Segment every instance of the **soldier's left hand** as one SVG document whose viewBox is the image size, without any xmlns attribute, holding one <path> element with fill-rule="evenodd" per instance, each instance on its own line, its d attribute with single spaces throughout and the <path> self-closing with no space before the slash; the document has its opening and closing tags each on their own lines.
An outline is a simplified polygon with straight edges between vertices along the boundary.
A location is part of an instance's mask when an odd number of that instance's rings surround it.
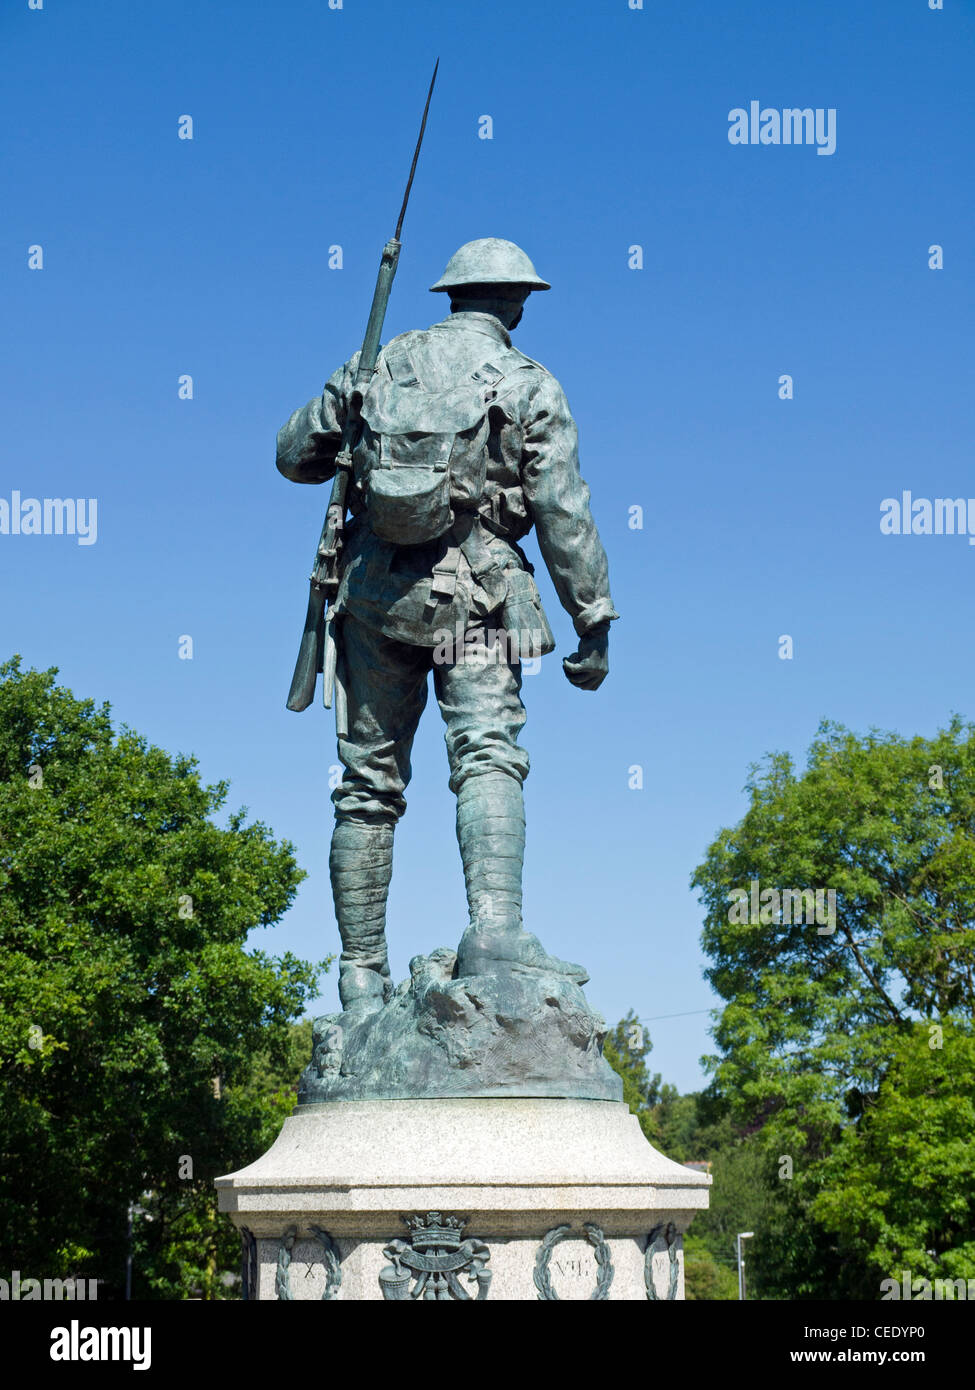
<svg viewBox="0 0 975 1390">
<path fill-rule="evenodd" d="M 597 690 L 609 672 L 608 649 L 608 623 L 603 631 L 594 630 L 580 639 L 578 651 L 570 657 L 563 659 L 563 669 L 568 680 L 575 686 L 584 690 Z"/>
</svg>

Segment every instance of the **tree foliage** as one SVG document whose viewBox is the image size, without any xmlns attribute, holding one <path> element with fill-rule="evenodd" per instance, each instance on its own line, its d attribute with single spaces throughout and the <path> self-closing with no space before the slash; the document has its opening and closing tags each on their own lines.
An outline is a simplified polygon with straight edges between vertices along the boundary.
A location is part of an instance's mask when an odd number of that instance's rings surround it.
<svg viewBox="0 0 975 1390">
<path fill-rule="evenodd" d="M 703 941 L 711 963 L 706 975 L 724 1002 L 714 1033 L 718 1051 L 707 1060 L 712 1082 L 701 1095 L 681 1096 L 655 1077 L 653 1091 L 620 1046 L 630 1016 L 616 1027 L 607 1056 L 621 1067 L 628 1098 L 651 1142 L 677 1161 L 710 1160 L 713 1181 L 709 1210 L 696 1216 L 687 1241 L 687 1285 L 690 1298 L 732 1298 L 735 1235 L 748 1229 L 749 1298 L 877 1300 L 884 1278 L 970 1279 L 975 1276 L 975 985 L 975 727 L 956 718 L 931 740 L 875 732 L 861 738 L 835 724 L 823 723 L 801 773 L 785 755 L 772 755 L 750 773 L 747 812 L 736 826 L 722 830 L 693 877 L 707 911 Z M 822 893 L 820 918 L 789 909 L 789 891 Z"/>
<path fill-rule="evenodd" d="M 623 1085 L 623 1100 L 637 1117 L 644 1133 L 651 1143 L 656 1143 L 657 1129 L 653 1119 L 653 1108 L 658 1101 L 661 1076 L 650 1072 L 646 1060 L 652 1049 L 651 1039 L 631 1008 L 606 1037 L 603 1047 L 603 1055 L 621 1078 Z"/>
<path fill-rule="evenodd" d="M 721 1099 L 739 1127 L 760 1132 L 770 1186 L 782 1157 L 791 1159 L 793 1178 L 777 1180 L 786 1213 L 782 1244 L 764 1251 L 769 1291 L 783 1297 L 877 1297 L 878 1279 L 904 1267 L 973 1276 L 971 1170 L 973 966 L 975 959 L 975 727 L 956 718 L 931 740 L 876 733 L 860 738 L 837 725 L 822 724 L 801 775 L 786 755 L 772 755 L 750 775 L 748 809 L 739 824 L 721 832 L 693 877 L 707 911 L 703 942 L 712 963 L 706 975 L 725 1003 L 714 1034 L 719 1051 L 710 1059 L 712 1096 Z M 758 918 L 744 920 L 732 895 L 756 883 L 761 891 L 812 890 L 835 893 L 835 930 L 826 922 L 794 921 L 772 893 Z"/>
<path fill-rule="evenodd" d="M 899 1041 L 879 1091 L 856 1124 L 846 1126 L 832 1154 L 819 1166 L 819 1190 L 812 1203 L 813 1215 L 879 1277 L 899 1277 L 904 1268 L 929 1279 L 975 1278 L 975 1039 L 971 1034 L 947 1028 L 941 1039 L 920 1024 Z"/>
<path fill-rule="evenodd" d="M 128 1207 L 145 1193 L 156 1225 L 150 1244 L 162 1252 L 164 1231 L 203 1222 L 210 1237 L 204 1267 L 214 1273 L 234 1243 L 229 1221 L 213 1218 L 212 1178 L 256 1156 L 268 1120 L 267 1105 L 247 1096 L 257 1056 L 270 1068 L 284 1063 L 292 1043 L 289 1025 L 315 990 L 319 969 L 288 954 L 274 958 L 245 946 L 251 928 L 273 925 L 289 905 L 302 876 L 292 847 L 238 809 L 221 828 L 213 820 L 226 801 L 228 784 L 202 785 L 193 758 L 169 755 L 126 727 L 114 733 L 109 712 L 55 684 L 56 671 L 23 671 L 17 658 L 0 666 L 0 1086 L 0 1225 L 4 1264 L 39 1277 L 66 1274 L 103 1278 L 116 1293 L 124 1280 Z M 171 1276 L 142 1262 L 152 1292 L 178 1296 Z"/>
</svg>

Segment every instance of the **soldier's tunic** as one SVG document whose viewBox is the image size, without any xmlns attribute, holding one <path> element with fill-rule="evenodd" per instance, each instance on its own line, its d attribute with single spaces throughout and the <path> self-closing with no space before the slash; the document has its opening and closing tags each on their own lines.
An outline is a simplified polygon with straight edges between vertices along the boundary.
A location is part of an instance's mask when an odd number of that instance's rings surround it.
<svg viewBox="0 0 975 1390">
<path fill-rule="evenodd" d="M 616 616 L 609 591 L 607 559 L 589 508 L 590 493 L 579 472 L 576 428 L 560 385 L 547 370 L 512 347 L 508 332 L 493 314 L 458 312 L 427 330 L 405 334 L 385 346 L 376 364 L 381 373 L 404 347 L 428 386 L 449 388 L 471 376 L 494 384 L 489 413 L 487 480 L 482 497 L 445 537 L 422 545 L 396 546 L 378 539 L 370 529 L 362 492 L 353 478 L 348 497 L 350 513 L 340 586 L 333 611 L 341 619 L 340 672 L 348 706 L 348 731 L 339 737 L 339 754 L 347 772 L 333 796 L 338 816 L 393 821 L 404 812 L 413 738 L 426 701 L 428 672 L 433 669 L 435 690 L 445 722 L 452 790 L 480 772 L 501 770 L 522 781 L 528 772 L 529 757 L 516 741 L 526 717 L 520 696 L 521 668 L 502 647 L 497 660 L 471 660 L 469 643 L 445 657 L 445 635 L 479 629 L 490 636 L 501 628 L 504 601 L 520 598 L 519 618 L 543 634 L 543 650 L 552 650 L 551 635 L 529 564 L 517 544 L 534 526 L 542 555 L 559 598 L 581 636 Z M 322 483 L 333 477 L 359 354 L 331 376 L 322 394 L 294 414 L 277 436 L 277 468 L 295 482 Z"/>
</svg>

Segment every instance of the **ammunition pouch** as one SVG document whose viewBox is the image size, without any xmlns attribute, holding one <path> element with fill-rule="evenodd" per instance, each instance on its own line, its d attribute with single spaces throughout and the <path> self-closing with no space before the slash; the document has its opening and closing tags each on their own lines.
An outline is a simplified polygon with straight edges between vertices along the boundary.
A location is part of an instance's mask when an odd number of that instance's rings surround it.
<svg viewBox="0 0 975 1390">
<path fill-rule="evenodd" d="M 550 654 L 555 648 L 554 637 L 543 608 L 538 587 L 530 570 L 513 568 L 504 571 L 503 576 L 507 584 L 507 594 L 502 609 L 502 621 L 508 636 L 509 650 L 518 654 L 519 660 Z"/>
</svg>

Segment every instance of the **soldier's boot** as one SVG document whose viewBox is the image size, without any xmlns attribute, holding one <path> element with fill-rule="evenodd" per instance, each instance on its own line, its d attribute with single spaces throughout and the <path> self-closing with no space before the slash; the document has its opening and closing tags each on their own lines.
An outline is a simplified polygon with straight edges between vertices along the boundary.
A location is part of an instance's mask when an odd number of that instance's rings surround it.
<svg viewBox="0 0 975 1390">
<path fill-rule="evenodd" d="M 337 820 L 332 837 L 329 863 L 335 909 L 343 947 L 339 965 L 339 993 L 343 1012 L 366 1015 L 378 1011 L 392 993 L 385 934 L 386 904 L 392 870 L 393 824 L 355 820 Z"/>
<path fill-rule="evenodd" d="M 524 803 L 521 782 L 504 772 L 491 772 L 469 778 L 459 786 L 457 806 L 457 833 L 465 873 L 470 921 L 458 949 L 458 975 L 494 973 L 501 962 L 568 976 L 581 986 L 590 978 L 585 968 L 548 955 L 535 935 L 525 932 L 522 921 L 522 877 L 525 837 Z"/>
</svg>

